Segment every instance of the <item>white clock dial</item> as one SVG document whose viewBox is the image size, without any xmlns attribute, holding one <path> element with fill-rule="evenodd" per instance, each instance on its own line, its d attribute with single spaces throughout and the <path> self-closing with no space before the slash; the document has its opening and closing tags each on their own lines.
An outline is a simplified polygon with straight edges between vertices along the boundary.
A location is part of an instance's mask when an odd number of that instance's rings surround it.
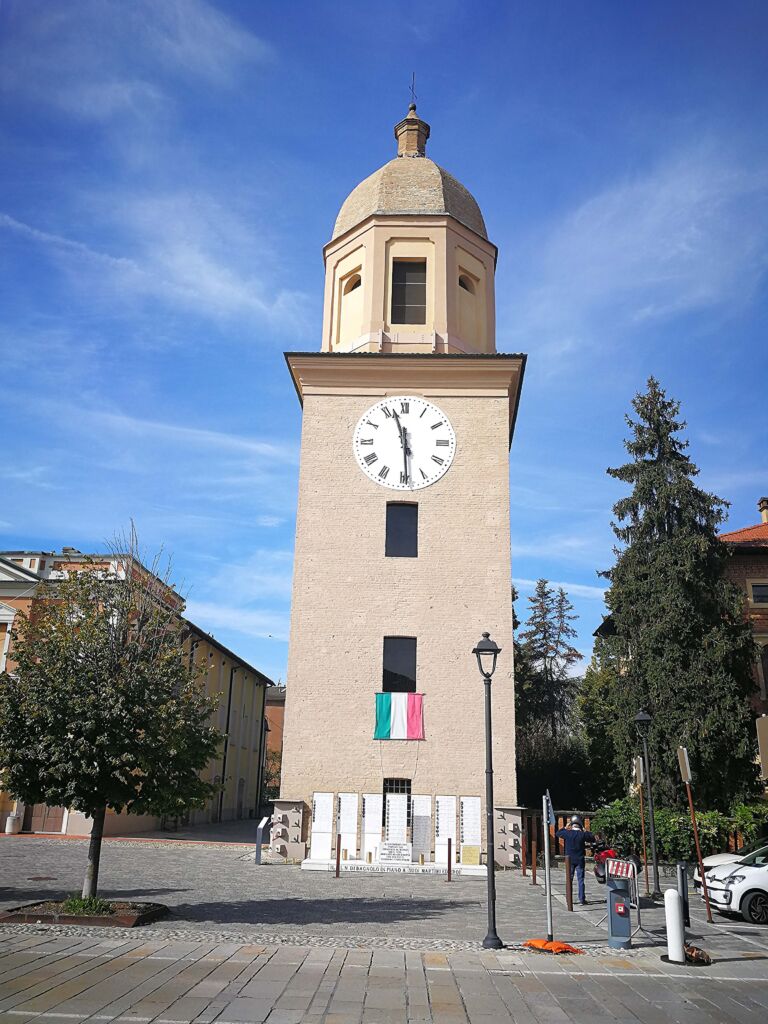
<svg viewBox="0 0 768 1024">
<path fill-rule="evenodd" d="M 446 473 L 452 462 L 456 447 L 455 433 L 447 417 L 438 407 L 422 398 L 414 396 L 394 396 L 376 403 L 361 417 L 355 429 L 353 440 L 354 453 L 361 469 L 373 481 L 389 488 L 406 491 L 420 489 L 436 482 Z"/>
</svg>

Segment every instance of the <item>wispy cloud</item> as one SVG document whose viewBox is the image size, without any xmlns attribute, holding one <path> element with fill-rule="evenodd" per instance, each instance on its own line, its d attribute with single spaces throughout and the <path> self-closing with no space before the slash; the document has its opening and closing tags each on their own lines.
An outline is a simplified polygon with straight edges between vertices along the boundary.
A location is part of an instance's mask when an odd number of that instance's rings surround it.
<svg viewBox="0 0 768 1024">
<path fill-rule="evenodd" d="M 508 296 L 515 336 L 537 339 L 537 351 L 551 358 L 551 366 L 576 351 L 609 339 L 615 346 L 617 328 L 630 337 L 633 328 L 683 313 L 744 304 L 751 299 L 768 266 L 768 168 L 764 161 L 740 166 L 722 154 L 722 147 L 700 147 L 665 159 L 649 172 L 614 184 L 585 201 L 551 228 L 548 236 L 538 238 L 521 285 Z"/>
<path fill-rule="evenodd" d="M 549 580 L 549 586 L 556 588 L 563 588 L 568 595 L 594 600 L 604 600 L 605 592 L 604 588 L 571 582 L 555 581 Z M 514 578 L 513 583 L 520 591 L 529 592 L 534 592 L 538 580 L 520 578 Z"/>
<path fill-rule="evenodd" d="M 251 610 L 236 606 L 204 601 L 191 600 L 187 603 L 186 616 L 212 633 L 217 629 L 231 631 L 250 637 L 284 641 L 288 639 L 289 628 L 288 613 L 277 614 L 267 611 Z"/>
</svg>

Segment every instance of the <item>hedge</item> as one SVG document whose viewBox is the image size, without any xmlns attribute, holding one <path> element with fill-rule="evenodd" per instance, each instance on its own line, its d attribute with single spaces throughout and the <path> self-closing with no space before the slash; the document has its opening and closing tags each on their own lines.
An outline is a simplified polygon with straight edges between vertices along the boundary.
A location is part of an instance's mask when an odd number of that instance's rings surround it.
<svg viewBox="0 0 768 1024">
<path fill-rule="evenodd" d="M 731 817 L 716 811 L 696 812 L 702 856 L 727 851 L 730 837 L 735 831 L 741 832 L 743 844 L 752 843 L 768 831 L 768 803 L 750 805 L 740 804 L 733 807 Z M 642 851 L 642 838 L 638 801 L 628 797 L 603 807 L 592 816 L 591 831 L 600 833 L 625 853 Z M 696 860 L 695 843 L 689 813 L 663 808 L 655 811 L 654 817 L 656 836 L 657 852 L 660 860 L 671 861 L 684 860 L 690 862 Z M 646 834 L 648 822 L 646 809 Z"/>
</svg>

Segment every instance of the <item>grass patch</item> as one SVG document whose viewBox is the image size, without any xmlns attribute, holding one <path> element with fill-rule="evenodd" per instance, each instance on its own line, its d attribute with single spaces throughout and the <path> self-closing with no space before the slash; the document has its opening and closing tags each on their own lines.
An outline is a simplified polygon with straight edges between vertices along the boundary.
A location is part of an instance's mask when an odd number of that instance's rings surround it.
<svg viewBox="0 0 768 1024">
<path fill-rule="evenodd" d="M 73 894 L 62 902 L 60 914 L 72 916 L 108 916 L 114 914 L 115 908 L 111 902 L 97 897 L 83 897 Z"/>
</svg>

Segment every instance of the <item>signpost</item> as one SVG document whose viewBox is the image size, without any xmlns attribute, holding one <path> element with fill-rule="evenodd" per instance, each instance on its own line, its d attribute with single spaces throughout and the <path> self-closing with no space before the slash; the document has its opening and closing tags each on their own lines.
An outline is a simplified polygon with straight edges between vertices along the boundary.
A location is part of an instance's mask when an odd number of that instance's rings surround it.
<svg viewBox="0 0 768 1024">
<path fill-rule="evenodd" d="M 551 889 L 550 844 L 549 826 L 555 824 L 555 817 L 548 789 L 543 799 L 544 842 L 545 864 L 545 890 L 547 910 L 547 941 L 553 941 L 552 900 Z"/>
<path fill-rule="evenodd" d="M 255 864 L 261 865 L 262 847 L 264 830 L 269 820 L 269 816 L 265 816 L 261 820 L 257 828 L 255 855 Z"/>
<path fill-rule="evenodd" d="M 636 756 L 633 762 L 633 771 L 635 783 L 638 789 L 640 806 L 641 833 L 642 837 L 644 870 L 645 890 L 645 896 L 649 898 L 650 892 L 648 870 L 648 865 L 645 824 L 643 788 L 644 782 L 644 766 L 642 757 Z"/>
<path fill-rule="evenodd" d="M 679 746 L 677 752 L 682 780 L 686 787 L 695 843 L 698 865 L 706 908 L 708 922 L 713 924 L 705 873 L 701 853 L 698 830 L 693 801 L 691 783 L 692 778 L 687 750 L 684 746 Z"/>
</svg>

